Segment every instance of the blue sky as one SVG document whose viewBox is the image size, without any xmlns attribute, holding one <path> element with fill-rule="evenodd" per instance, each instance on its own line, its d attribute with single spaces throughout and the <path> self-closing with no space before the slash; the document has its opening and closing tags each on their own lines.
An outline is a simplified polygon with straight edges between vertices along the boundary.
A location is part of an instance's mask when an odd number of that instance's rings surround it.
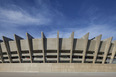
<svg viewBox="0 0 116 77">
<path fill-rule="evenodd" d="M 75 38 L 79 38 L 86 34 L 88 32 L 90 32 L 90 37 L 88 38 L 92 38 L 102 34 L 102 39 L 105 39 L 113 36 L 113 40 L 116 40 L 116 0 L 0 0 L 0 36 L 1 38 L 4 34 L 6 36 L 14 39 L 13 34 L 16 34 L 24 38 L 26 38 L 26 32 L 30 33 L 34 38 L 40 38 L 41 36 L 41 31 L 43 31 L 45 33 L 46 37 L 53 38 L 51 37 L 55 38 L 58 30 L 60 33 L 60 37 L 67 38 L 68 38 L 73 30 L 75 33 Z"/>
</svg>

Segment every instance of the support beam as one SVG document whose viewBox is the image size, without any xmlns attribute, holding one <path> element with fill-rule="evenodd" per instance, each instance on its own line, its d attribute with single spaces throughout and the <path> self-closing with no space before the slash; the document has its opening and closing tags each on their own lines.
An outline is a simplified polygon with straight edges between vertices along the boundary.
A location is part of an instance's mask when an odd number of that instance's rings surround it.
<svg viewBox="0 0 116 77">
<path fill-rule="evenodd" d="M 116 40 L 112 42 L 114 43 L 114 45 L 111 57 L 110 62 L 111 65 L 112 63 L 116 53 Z"/>
<path fill-rule="evenodd" d="M 28 43 L 29 51 L 31 62 L 32 63 L 33 62 L 32 53 L 33 49 L 32 48 L 32 41 L 33 37 L 28 33 L 26 33 L 26 35 Z"/>
<path fill-rule="evenodd" d="M 105 40 L 106 42 L 106 44 L 104 54 L 102 64 L 104 64 L 106 60 L 109 49 L 111 44 L 112 38 L 111 36 L 110 38 L 109 38 Z"/>
<path fill-rule="evenodd" d="M 93 40 L 97 38 L 95 37 L 94 37 L 89 40 Z"/>
<path fill-rule="evenodd" d="M 47 62 L 46 61 L 45 56 L 45 47 L 44 43 L 45 37 L 43 32 L 41 32 L 41 34 L 42 46 L 43 58 L 43 63 Z"/>
<path fill-rule="evenodd" d="M 1 43 L 0 45 L 0 56 L 2 63 L 4 63 L 3 56 L 2 50 L 1 47 Z"/>
<path fill-rule="evenodd" d="M 100 43 L 102 35 L 100 35 L 96 37 L 95 40 L 96 40 L 95 51 L 94 56 L 93 63 L 95 63 L 98 53 L 100 45 Z"/>
<path fill-rule="evenodd" d="M 10 63 L 12 63 L 11 54 L 11 53 L 9 45 L 9 41 L 13 39 L 8 38 L 4 36 L 2 36 L 3 42 L 7 51 L 8 58 Z"/>
<path fill-rule="evenodd" d="M 19 36 L 15 34 L 14 33 L 14 37 L 15 41 L 14 39 L 16 46 L 17 52 L 19 59 L 20 64 L 22 61 L 22 60 L 21 57 L 22 59 L 21 54 L 21 50 L 20 43 L 21 38 L 22 39 L 24 39 Z"/>
<path fill-rule="evenodd" d="M 74 37 L 74 32 L 72 32 L 71 37 L 71 43 L 70 56 L 70 63 L 72 63 L 72 59 L 73 49 Z"/>
<path fill-rule="evenodd" d="M 86 54 L 88 41 L 89 35 L 89 33 L 88 33 L 81 38 L 84 39 L 84 45 L 83 54 L 82 63 L 84 63 Z"/>
<path fill-rule="evenodd" d="M 57 33 L 57 63 L 59 63 L 59 30 Z"/>
</svg>

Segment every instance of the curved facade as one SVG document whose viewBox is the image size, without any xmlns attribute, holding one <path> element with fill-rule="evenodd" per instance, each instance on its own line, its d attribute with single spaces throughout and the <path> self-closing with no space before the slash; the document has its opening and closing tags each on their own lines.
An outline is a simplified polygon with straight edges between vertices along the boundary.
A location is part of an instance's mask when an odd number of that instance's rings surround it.
<svg viewBox="0 0 116 77">
<path fill-rule="evenodd" d="M 59 31 L 57 34 L 57 38 L 45 38 L 45 37 L 42 31 L 41 36 L 41 38 L 37 39 L 35 39 L 30 35 L 27 33 L 26 32 L 27 39 L 24 39 L 16 35 L 14 35 L 14 38 L 16 39 L 13 40 L 3 36 L 3 40 L 4 41 L 0 42 L 0 58 L 1 56 L 0 62 L 3 63 L 84 63 L 101 64 L 115 64 L 116 52 L 116 41 L 112 41 L 112 37 L 105 40 L 101 40 L 102 35 L 100 35 L 92 39 L 88 39 L 89 35 L 89 33 L 88 33 L 84 36 L 83 37 L 78 39 L 76 38 L 74 38 L 74 33 L 73 31 L 70 38 L 59 38 Z"/>
<path fill-rule="evenodd" d="M 27 39 L 24 39 L 14 34 L 14 40 L 11 39 L 3 36 L 3 41 L 0 42 L 0 72 L 116 72 L 116 66 L 115 62 L 116 56 L 116 41 L 112 41 L 112 37 L 109 38 L 104 40 L 101 40 L 102 35 L 100 35 L 94 38 L 90 39 L 88 39 L 89 35 L 89 33 L 88 33 L 81 38 L 74 38 L 74 32 L 72 32 L 71 36 L 68 38 L 59 38 L 59 32 L 57 32 L 57 37 L 55 38 L 46 38 L 43 33 L 42 31 L 41 33 L 41 38 L 36 39 L 31 36 L 30 34 L 26 33 L 26 35 Z"/>
</svg>

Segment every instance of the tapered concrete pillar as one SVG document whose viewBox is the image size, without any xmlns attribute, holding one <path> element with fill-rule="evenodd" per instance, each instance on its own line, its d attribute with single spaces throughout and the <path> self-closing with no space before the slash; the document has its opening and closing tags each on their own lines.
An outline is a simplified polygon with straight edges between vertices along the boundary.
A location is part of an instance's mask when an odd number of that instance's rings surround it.
<svg viewBox="0 0 116 77">
<path fill-rule="evenodd" d="M 32 48 L 32 41 L 33 37 L 28 33 L 26 33 L 26 35 L 28 43 L 29 51 L 31 62 L 32 63 L 33 62 L 32 53 L 33 49 Z"/>
<path fill-rule="evenodd" d="M 95 51 L 93 61 L 93 63 L 95 63 L 98 53 L 100 45 L 100 43 L 102 35 L 100 35 L 95 38 L 96 42 L 95 47 Z"/>
<path fill-rule="evenodd" d="M 57 33 L 57 63 L 59 63 L 59 30 Z"/>
<path fill-rule="evenodd" d="M 89 35 L 89 33 L 88 33 L 81 38 L 84 39 L 84 43 L 83 54 L 82 63 L 84 63 L 86 54 L 88 41 Z"/>
<path fill-rule="evenodd" d="M 22 58 L 21 54 L 21 50 L 20 43 L 21 38 L 22 39 L 24 39 L 19 36 L 15 34 L 14 35 L 14 39 L 16 46 L 17 52 L 19 59 L 20 64 L 22 61 L 21 56 Z"/>
<path fill-rule="evenodd" d="M 7 51 L 8 58 L 10 63 L 12 63 L 11 54 L 10 48 L 9 45 L 9 40 L 13 40 L 4 36 L 2 36 L 2 37 L 5 47 Z"/>
<path fill-rule="evenodd" d="M 70 63 L 72 63 L 72 60 L 73 48 L 74 36 L 74 32 L 72 32 L 71 37 L 71 43 L 70 56 Z"/>
<path fill-rule="evenodd" d="M 113 49 L 110 61 L 110 63 L 111 65 L 113 61 L 116 53 L 116 40 L 114 41 L 113 42 L 114 46 Z"/>
<path fill-rule="evenodd" d="M 0 54 L 1 62 L 4 63 L 2 50 L 1 48 L 1 44 L 0 45 Z M 0 39 L 0 44 L 1 42 L 1 41 Z"/>
<path fill-rule="evenodd" d="M 104 64 L 106 60 L 109 50 L 111 44 L 112 38 L 111 36 L 110 38 L 109 38 L 105 40 L 106 42 L 106 44 L 104 54 L 102 64 Z"/>
<path fill-rule="evenodd" d="M 45 45 L 44 44 L 45 36 L 43 32 L 41 32 L 41 34 L 42 46 L 43 58 L 43 63 L 47 62 L 46 61 L 45 56 Z"/>
</svg>

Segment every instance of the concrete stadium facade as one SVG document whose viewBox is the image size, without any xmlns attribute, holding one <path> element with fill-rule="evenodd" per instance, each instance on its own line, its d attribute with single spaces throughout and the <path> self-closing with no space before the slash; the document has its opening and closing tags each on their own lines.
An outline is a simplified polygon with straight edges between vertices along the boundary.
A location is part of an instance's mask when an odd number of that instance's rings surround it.
<svg viewBox="0 0 116 77">
<path fill-rule="evenodd" d="M 68 38 L 59 38 L 59 32 L 57 32 L 57 38 L 46 38 L 43 32 L 41 32 L 41 38 L 36 39 L 31 36 L 30 34 L 26 33 L 26 35 L 27 39 L 24 39 L 15 34 L 14 35 L 14 40 L 11 39 L 4 36 L 2 37 L 3 39 L 4 40 L 0 42 L 0 72 L 116 72 L 116 66 L 115 62 L 116 56 L 116 41 L 112 41 L 112 37 L 109 38 L 104 40 L 101 40 L 102 35 L 100 35 L 94 38 L 90 39 L 88 39 L 89 37 L 89 33 L 85 34 L 82 38 L 76 39 L 78 38 L 74 38 L 74 32 L 72 32 L 71 36 Z"/>
</svg>

